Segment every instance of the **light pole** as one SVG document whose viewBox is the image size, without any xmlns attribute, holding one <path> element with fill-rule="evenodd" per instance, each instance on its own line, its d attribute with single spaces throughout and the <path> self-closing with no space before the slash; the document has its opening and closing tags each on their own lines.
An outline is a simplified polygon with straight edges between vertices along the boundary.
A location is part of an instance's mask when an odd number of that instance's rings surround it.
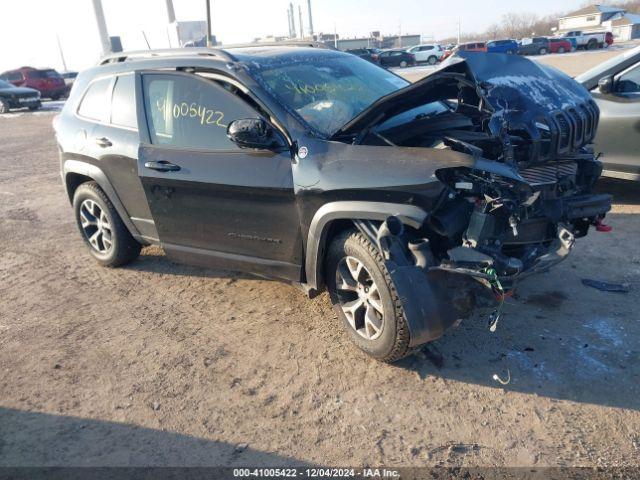
<svg viewBox="0 0 640 480">
<path fill-rule="evenodd" d="M 205 0 L 206 4 L 207 27 L 206 43 L 207 47 L 211 47 L 212 34 L 211 23 L 211 9 L 210 0 Z"/>
<path fill-rule="evenodd" d="M 93 5 L 94 13 L 96 20 L 98 31 L 100 38 L 102 49 L 102 55 L 108 55 L 111 51 L 111 43 L 109 38 L 101 0 L 92 0 Z"/>
</svg>

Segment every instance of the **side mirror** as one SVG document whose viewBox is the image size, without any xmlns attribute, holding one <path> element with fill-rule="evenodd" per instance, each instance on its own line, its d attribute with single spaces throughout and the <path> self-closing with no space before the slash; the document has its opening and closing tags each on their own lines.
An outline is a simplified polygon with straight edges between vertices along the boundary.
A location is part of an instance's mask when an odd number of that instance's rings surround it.
<svg viewBox="0 0 640 480">
<path fill-rule="evenodd" d="M 247 119 L 238 119 L 231 122 L 227 128 L 227 135 L 230 140 L 242 148 L 263 149 L 273 150 L 283 147 L 282 143 L 279 137 L 268 123 L 262 119 L 256 118 L 249 118 Z"/>
<path fill-rule="evenodd" d="M 609 94 L 613 92 L 614 88 L 614 80 L 613 76 L 608 76 L 601 78 L 598 82 L 598 89 L 600 93 L 605 94 Z"/>
</svg>

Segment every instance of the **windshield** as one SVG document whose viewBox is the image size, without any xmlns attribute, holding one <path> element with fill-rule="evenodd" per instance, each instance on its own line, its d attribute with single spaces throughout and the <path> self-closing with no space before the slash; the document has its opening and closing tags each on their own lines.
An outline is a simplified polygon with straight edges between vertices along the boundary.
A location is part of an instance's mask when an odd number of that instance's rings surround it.
<svg viewBox="0 0 640 480">
<path fill-rule="evenodd" d="M 13 84 L 10 83 L 3 80 L 0 80 L 0 88 L 4 89 L 5 88 L 15 88 Z"/>
<path fill-rule="evenodd" d="M 380 98 L 409 85 L 409 82 L 369 62 L 356 57 L 341 57 L 321 57 L 310 60 L 306 58 L 304 62 L 298 61 L 253 69 L 252 74 L 259 81 L 289 110 L 293 111 L 315 130 L 327 137 L 332 136 L 345 124 Z"/>
<path fill-rule="evenodd" d="M 42 79 L 47 78 L 60 78 L 60 76 L 55 70 L 49 69 L 47 70 L 36 70 L 29 72 L 29 76 L 32 78 Z"/>
</svg>

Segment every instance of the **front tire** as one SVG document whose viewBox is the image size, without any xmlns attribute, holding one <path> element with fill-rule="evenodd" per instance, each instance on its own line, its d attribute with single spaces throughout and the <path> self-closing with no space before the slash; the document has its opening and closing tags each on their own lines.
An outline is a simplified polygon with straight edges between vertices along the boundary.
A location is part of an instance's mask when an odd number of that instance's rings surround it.
<svg viewBox="0 0 640 480">
<path fill-rule="evenodd" d="M 547 54 L 547 50 L 546 48 L 542 48 L 539 50 L 539 54 L 542 55 L 543 55 Z"/>
<path fill-rule="evenodd" d="M 383 362 L 395 362 L 412 352 L 409 347 L 410 335 L 402 306 L 394 285 L 378 249 L 374 246 L 358 231 L 350 230 L 341 234 L 332 242 L 326 257 L 325 268 L 328 290 L 333 304 L 351 340 L 362 350 L 369 355 Z"/>
<path fill-rule="evenodd" d="M 407 65 L 408 65 L 406 61 L 404 61 L 404 60 L 400 62 L 400 67 L 403 68 L 407 67 Z"/>
<path fill-rule="evenodd" d="M 133 238 L 109 199 L 96 182 L 88 182 L 80 185 L 75 192 L 73 200 L 73 206 L 77 225 L 84 241 L 93 257 L 102 265 L 108 267 L 118 267 L 126 264 L 138 257 L 142 246 Z"/>
<path fill-rule="evenodd" d="M 558 54 L 562 54 L 566 52 L 565 51 L 564 47 L 559 47 L 557 51 Z"/>
</svg>

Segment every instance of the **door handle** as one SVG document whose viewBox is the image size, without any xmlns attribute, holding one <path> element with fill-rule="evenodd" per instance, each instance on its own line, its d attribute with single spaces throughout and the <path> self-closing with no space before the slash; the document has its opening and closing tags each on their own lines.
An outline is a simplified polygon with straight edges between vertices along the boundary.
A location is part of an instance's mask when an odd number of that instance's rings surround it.
<svg viewBox="0 0 640 480">
<path fill-rule="evenodd" d="M 95 139 L 95 143 L 99 146 L 103 148 L 109 147 L 113 145 L 111 141 L 108 138 L 104 137 L 100 137 Z"/>
<path fill-rule="evenodd" d="M 177 171 L 181 170 L 181 167 L 164 160 L 159 161 L 148 161 L 144 163 L 145 168 L 147 168 L 161 172 L 170 172 Z"/>
</svg>

